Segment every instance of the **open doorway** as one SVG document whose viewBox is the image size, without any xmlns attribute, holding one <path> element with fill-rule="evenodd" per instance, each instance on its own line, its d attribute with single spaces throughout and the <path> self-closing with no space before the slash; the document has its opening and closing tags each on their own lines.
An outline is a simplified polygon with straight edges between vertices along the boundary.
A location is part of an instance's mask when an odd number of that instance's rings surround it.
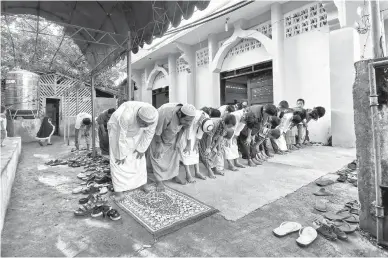
<svg viewBox="0 0 388 258">
<path fill-rule="evenodd" d="M 220 94 L 220 99 L 221 105 L 228 105 L 247 101 L 249 105 L 259 104 L 261 105 L 273 103 L 273 84 L 272 65 L 272 61 L 271 61 L 231 71 L 221 73 Z"/>
<path fill-rule="evenodd" d="M 169 88 L 167 85 L 166 87 L 157 89 L 156 90 L 152 90 L 152 104 L 156 109 L 166 103 L 169 103 Z"/>
<path fill-rule="evenodd" d="M 52 121 L 52 123 L 55 127 L 55 130 L 54 135 L 59 135 L 59 123 L 60 103 L 60 99 L 50 98 L 46 98 L 46 116 L 50 117 Z"/>
</svg>

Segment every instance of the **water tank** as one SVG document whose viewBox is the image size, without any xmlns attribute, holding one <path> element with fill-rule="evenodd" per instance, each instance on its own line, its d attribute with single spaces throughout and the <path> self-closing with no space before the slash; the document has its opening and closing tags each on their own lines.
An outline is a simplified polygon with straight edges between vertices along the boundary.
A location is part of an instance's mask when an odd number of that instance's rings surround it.
<svg viewBox="0 0 388 258">
<path fill-rule="evenodd" d="M 25 70 L 14 70 L 7 73 L 5 85 L 5 103 L 8 108 L 13 111 L 17 111 L 26 112 L 32 111 L 34 114 L 38 109 L 38 95 L 39 75 Z"/>
</svg>

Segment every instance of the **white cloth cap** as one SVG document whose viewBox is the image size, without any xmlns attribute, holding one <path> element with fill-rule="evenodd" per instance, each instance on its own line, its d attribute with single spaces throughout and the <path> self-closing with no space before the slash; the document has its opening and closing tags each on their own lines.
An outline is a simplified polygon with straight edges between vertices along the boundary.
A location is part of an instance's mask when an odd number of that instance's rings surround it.
<svg viewBox="0 0 388 258">
<path fill-rule="evenodd" d="M 193 105 L 189 104 L 184 104 L 186 105 L 183 105 L 181 109 L 182 113 L 183 113 L 188 116 L 196 116 L 196 109 Z"/>
<path fill-rule="evenodd" d="M 139 109 L 138 114 L 140 119 L 147 123 L 150 123 L 155 122 L 155 121 L 157 117 L 157 110 L 152 106 L 144 106 Z"/>
<path fill-rule="evenodd" d="M 213 130 L 214 126 L 214 124 L 212 120 L 208 118 L 207 118 L 203 120 L 202 125 L 202 131 L 206 133 L 211 132 L 209 131 Z"/>
</svg>

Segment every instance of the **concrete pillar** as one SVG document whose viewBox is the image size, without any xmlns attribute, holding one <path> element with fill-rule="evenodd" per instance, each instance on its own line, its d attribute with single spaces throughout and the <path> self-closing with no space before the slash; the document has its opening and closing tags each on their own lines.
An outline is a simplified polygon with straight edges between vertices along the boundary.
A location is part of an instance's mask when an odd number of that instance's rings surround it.
<svg viewBox="0 0 388 258">
<path fill-rule="evenodd" d="M 211 87 L 210 86 L 211 92 L 207 89 L 206 91 L 211 99 L 202 106 L 208 106 L 216 108 L 220 106 L 220 73 L 214 73 L 210 70 L 211 66 L 210 65 L 214 58 L 218 50 L 218 42 L 215 34 L 210 34 L 208 38 L 209 56 L 209 71 L 211 75 L 211 80 L 209 84 Z"/>
<path fill-rule="evenodd" d="M 196 73 L 195 52 L 192 46 L 179 42 L 175 42 L 175 44 L 179 50 L 183 52 L 183 59 L 187 62 L 189 66 L 189 70 L 187 74 L 186 73 L 187 78 L 183 79 L 181 73 L 178 77 L 178 84 L 179 90 L 178 88 L 179 96 L 178 101 L 182 103 L 187 103 L 195 105 L 195 97 L 196 89 L 195 91 L 196 83 L 195 84 Z M 183 93 L 186 96 L 182 96 Z"/>
<path fill-rule="evenodd" d="M 283 13 L 282 8 L 280 3 L 275 3 L 271 5 L 271 12 L 272 34 L 272 40 L 274 47 L 275 51 L 275 55 L 273 57 L 273 85 L 274 103 L 277 104 L 285 98 L 284 93 L 285 70 L 284 67 L 284 30 Z"/>
<path fill-rule="evenodd" d="M 188 72 L 187 95 L 187 103 L 194 105 L 196 104 L 196 95 L 195 97 L 196 91 L 196 87 L 197 87 L 195 79 L 196 79 L 196 67 L 195 52 L 191 46 L 190 45 L 189 52 L 185 55 L 187 55 L 189 60 L 190 72 Z"/>
<path fill-rule="evenodd" d="M 148 85 L 144 85 L 142 95 L 142 101 L 152 104 L 152 89 L 147 89 Z M 145 74 L 146 82 L 152 70 L 152 67 L 146 67 L 145 70 Z"/>
<path fill-rule="evenodd" d="M 332 140 L 333 146 L 346 147 L 355 147 L 354 115 L 353 104 L 353 97 L 352 95 L 354 79 L 354 63 L 359 60 L 360 44 L 359 34 L 352 28 L 342 28 L 344 29 L 335 30 L 330 32 L 330 80 L 331 102 L 331 122 Z"/>
<path fill-rule="evenodd" d="M 177 97 L 177 80 L 176 65 L 176 61 L 177 57 L 175 54 L 171 53 L 170 53 L 168 57 L 169 78 L 169 102 L 178 102 Z"/>
<path fill-rule="evenodd" d="M 376 212 L 375 203 L 376 197 L 375 186 L 375 163 L 373 139 L 371 119 L 370 100 L 369 73 L 368 64 L 374 60 L 365 60 L 355 63 L 356 73 L 355 82 L 353 88 L 354 113 L 356 140 L 356 144 L 357 158 L 359 163 L 358 180 L 358 186 L 359 200 L 361 205 L 360 216 L 360 228 L 376 236 Z M 382 185 L 388 185 L 388 107 L 381 105 L 380 113 L 376 122 L 380 124 L 380 146 L 381 155 Z M 377 87 L 383 87 L 384 83 L 384 79 L 381 70 L 376 72 L 376 81 Z M 385 227 L 383 232 L 388 232 L 388 217 L 385 215 Z M 384 234 L 384 240 L 388 242 L 388 234 Z M 386 200 L 383 206 L 387 209 Z"/>
</svg>

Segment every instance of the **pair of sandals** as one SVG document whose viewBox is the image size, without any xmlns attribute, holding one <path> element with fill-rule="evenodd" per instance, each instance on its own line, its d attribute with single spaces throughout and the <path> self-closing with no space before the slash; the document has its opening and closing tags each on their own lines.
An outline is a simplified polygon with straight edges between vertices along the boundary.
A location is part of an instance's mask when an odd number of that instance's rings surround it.
<svg viewBox="0 0 388 258">
<path fill-rule="evenodd" d="M 312 243 L 314 242 L 317 237 L 318 233 L 317 232 L 313 227 L 307 226 L 308 227 L 304 227 L 299 223 L 286 221 L 288 222 L 284 222 L 278 227 L 273 230 L 273 234 L 278 237 L 283 237 L 292 233 L 300 231 L 299 232 L 299 236 L 296 240 L 297 244 L 300 246 L 304 247 L 308 246 Z"/>
</svg>

